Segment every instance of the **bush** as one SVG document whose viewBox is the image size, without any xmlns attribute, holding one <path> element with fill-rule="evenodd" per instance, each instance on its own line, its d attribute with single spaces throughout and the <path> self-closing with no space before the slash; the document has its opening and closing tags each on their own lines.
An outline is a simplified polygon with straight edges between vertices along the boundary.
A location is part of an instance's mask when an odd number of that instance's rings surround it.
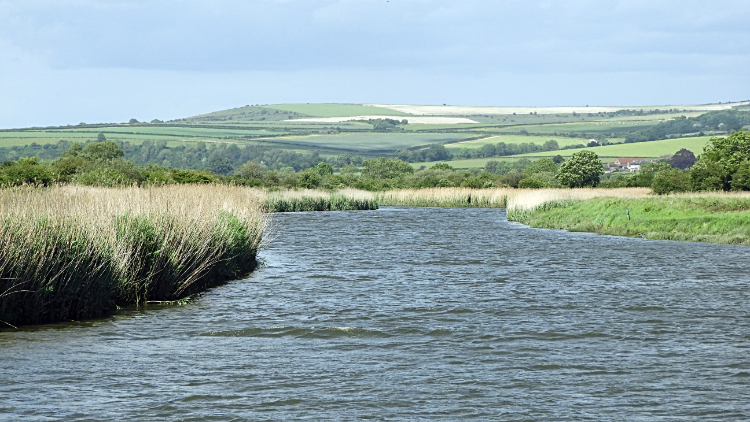
<svg viewBox="0 0 750 422">
<path fill-rule="evenodd" d="M 734 191 L 746 191 L 750 190 L 750 160 L 746 160 L 740 164 L 737 171 L 732 175 L 731 188 Z"/>
<path fill-rule="evenodd" d="M 216 182 L 216 178 L 211 173 L 206 171 L 190 170 L 170 169 L 172 179 L 177 183 L 184 184 L 199 184 L 212 183 Z"/>
<path fill-rule="evenodd" d="M 701 190 L 714 190 L 709 188 L 714 188 L 726 190 L 732 189 L 732 177 L 738 171 L 741 164 L 750 158 L 750 132 L 741 130 L 725 138 L 714 137 L 709 140 L 700 159 L 691 169 L 691 181 L 694 187 Z"/>
<path fill-rule="evenodd" d="M 106 141 L 104 142 L 98 142 L 92 143 L 83 148 L 78 155 L 86 159 L 94 161 L 97 160 L 109 160 L 124 157 L 124 151 L 115 143 L 111 141 Z"/>
<path fill-rule="evenodd" d="M 312 189 L 319 187 L 322 179 L 315 168 L 311 168 L 306 170 L 301 173 L 298 184 L 301 188 Z"/>
<path fill-rule="evenodd" d="M 40 185 L 47 186 L 51 184 L 53 179 L 52 174 L 46 166 L 39 164 L 36 157 L 22 158 L 15 162 L 3 167 L 2 172 L 6 184 L 17 186 L 22 185 Z"/>
<path fill-rule="evenodd" d="M 401 160 L 393 158 L 382 158 L 366 160 L 363 163 L 364 168 L 362 172 L 363 177 L 378 179 L 392 179 L 415 173 L 414 169 L 407 163 Z"/>
<path fill-rule="evenodd" d="M 519 188 L 526 188 L 537 189 L 545 187 L 544 183 L 535 177 L 534 176 L 530 176 L 521 180 L 518 185 Z"/>
<path fill-rule="evenodd" d="M 723 174 L 723 169 L 721 165 L 715 162 L 705 160 L 701 160 L 691 167 L 689 176 L 692 190 L 701 191 L 712 191 L 724 189 Z"/>
<path fill-rule="evenodd" d="M 690 190 L 690 180 L 688 174 L 683 171 L 675 169 L 669 169 L 667 170 L 662 170 L 656 173 L 655 173 L 651 187 L 653 192 L 657 194 L 666 194 L 674 192 L 685 192 Z"/>
</svg>

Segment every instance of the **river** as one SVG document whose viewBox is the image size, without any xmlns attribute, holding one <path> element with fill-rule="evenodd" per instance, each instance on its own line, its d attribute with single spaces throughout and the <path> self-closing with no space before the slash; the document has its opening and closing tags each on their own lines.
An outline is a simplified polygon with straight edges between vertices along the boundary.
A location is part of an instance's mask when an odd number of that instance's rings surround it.
<svg viewBox="0 0 750 422">
<path fill-rule="evenodd" d="M 264 265 L 249 277 L 209 291 L 188 305 L 126 309 L 103 319 L 0 331 L 0 420 L 26 421 L 191 420 L 556 420 L 750 420 L 750 300 L 749 247 L 623 238 L 531 228 L 506 221 L 503 209 L 385 208 L 375 211 L 274 214 L 273 239 L 260 255 Z"/>
</svg>

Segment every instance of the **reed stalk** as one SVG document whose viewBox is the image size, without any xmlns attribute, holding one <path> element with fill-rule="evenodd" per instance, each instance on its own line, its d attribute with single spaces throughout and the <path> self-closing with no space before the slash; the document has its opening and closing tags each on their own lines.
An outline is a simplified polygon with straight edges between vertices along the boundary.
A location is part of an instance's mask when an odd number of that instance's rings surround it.
<svg viewBox="0 0 750 422">
<path fill-rule="evenodd" d="M 267 223 L 257 192 L 238 187 L 217 185 L 205 186 L 175 185 L 166 187 L 126 188 L 113 189 L 70 186 L 41 189 L 20 187 L 0 190 L 0 320 L 11 325 L 41 323 L 97 317 L 108 313 L 118 305 L 141 304 L 150 301 L 173 301 L 249 272 L 256 266 L 255 256 L 261 244 Z"/>
</svg>

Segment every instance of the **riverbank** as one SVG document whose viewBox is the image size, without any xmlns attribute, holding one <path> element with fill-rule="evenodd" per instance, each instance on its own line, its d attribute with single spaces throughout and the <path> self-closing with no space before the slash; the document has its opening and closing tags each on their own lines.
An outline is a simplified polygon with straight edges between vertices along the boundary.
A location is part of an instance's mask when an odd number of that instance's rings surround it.
<svg viewBox="0 0 750 422">
<path fill-rule="evenodd" d="M 610 235 L 636 237 L 658 240 L 671 240 L 750 245 L 750 193 L 703 193 L 641 198 L 622 198 L 562 199 L 552 200 L 526 207 L 523 203 L 511 204 L 508 210 L 508 219 L 537 228 L 563 229 L 571 231 L 588 232 Z"/>
<path fill-rule="evenodd" d="M 18 188 L 0 190 L 0 321 L 12 326 L 100 317 L 123 305 L 177 300 L 248 273 L 256 266 L 256 254 L 261 244 L 267 221 L 257 194 L 245 188 L 216 185 L 207 186 L 180 185 L 176 186 L 139 188 L 96 188 L 68 186 L 48 189 Z"/>
</svg>

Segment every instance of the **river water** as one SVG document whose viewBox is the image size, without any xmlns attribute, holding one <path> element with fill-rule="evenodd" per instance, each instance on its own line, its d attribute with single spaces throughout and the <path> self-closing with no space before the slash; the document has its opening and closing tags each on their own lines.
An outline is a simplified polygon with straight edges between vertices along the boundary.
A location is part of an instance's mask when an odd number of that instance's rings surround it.
<svg viewBox="0 0 750 422">
<path fill-rule="evenodd" d="M 0 420 L 28 421 L 153 420 L 571 420 L 750 420 L 750 276 L 747 271 L 748 247 L 634 239 L 534 229 L 506 221 L 504 210 L 416 208 L 383 208 L 378 211 L 274 214 L 274 239 L 260 255 L 265 264 L 248 278 L 213 289 L 189 305 L 125 310 L 109 318 L 0 332 Z"/>
</svg>

